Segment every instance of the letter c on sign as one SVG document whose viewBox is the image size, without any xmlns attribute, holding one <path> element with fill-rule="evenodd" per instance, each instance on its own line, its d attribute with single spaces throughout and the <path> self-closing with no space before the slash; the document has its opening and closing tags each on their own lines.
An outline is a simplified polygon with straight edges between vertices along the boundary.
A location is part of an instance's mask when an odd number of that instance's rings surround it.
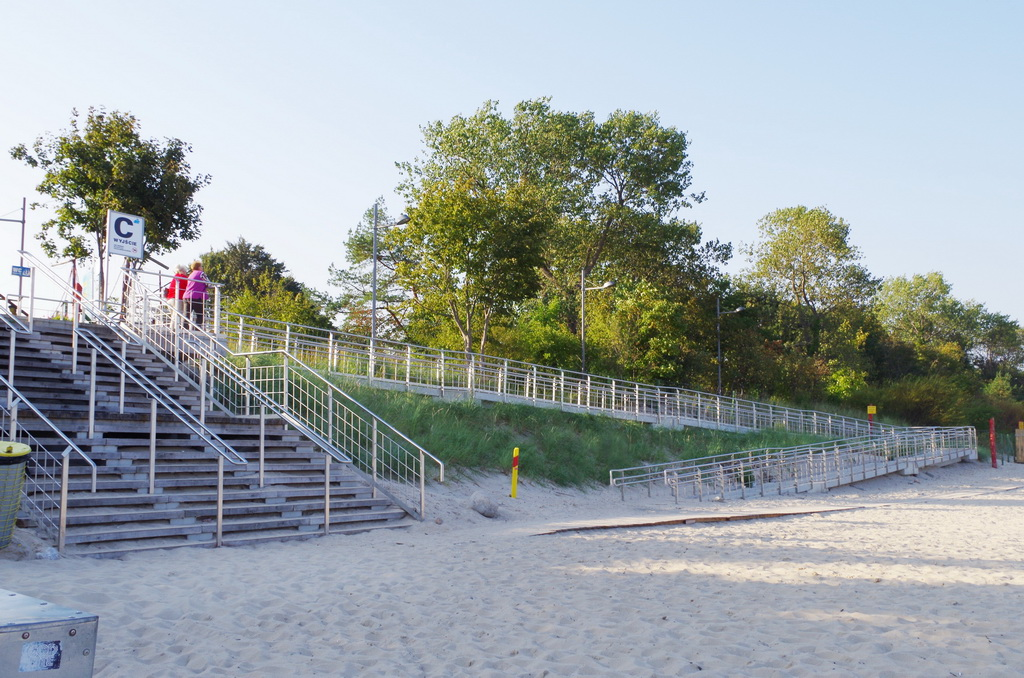
<svg viewBox="0 0 1024 678">
<path fill-rule="evenodd" d="M 114 223 L 114 229 L 118 236 L 125 238 L 129 238 L 133 236 L 133 233 L 130 231 L 126 232 L 122 231 L 122 223 L 130 226 L 132 222 L 131 220 L 125 217 L 118 217 Z"/>
</svg>

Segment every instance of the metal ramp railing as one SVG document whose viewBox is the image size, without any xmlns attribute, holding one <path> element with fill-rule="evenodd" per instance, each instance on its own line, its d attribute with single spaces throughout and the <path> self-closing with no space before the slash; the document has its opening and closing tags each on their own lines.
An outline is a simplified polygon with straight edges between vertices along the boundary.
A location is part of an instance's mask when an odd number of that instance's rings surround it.
<svg viewBox="0 0 1024 678">
<path fill-rule="evenodd" d="M 424 393 L 437 396 L 463 396 L 484 400 L 519 403 L 583 413 L 592 413 L 672 427 L 690 426 L 742 432 L 773 428 L 834 438 L 847 438 L 890 430 L 891 426 L 829 413 L 798 409 L 673 387 L 657 386 L 482 355 L 437 349 L 380 339 L 372 342 L 368 337 L 222 312 L 213 321 L 227 345 L 239 351 L 283 350 L 319 369 L 364 380 L 372 386 Z"/>
<path fill-rule="evenodd" d="M 619 487 L 624 500 L 626 487 L 645 487 L 649 493 L 657 486 L 668 486 L 677 502 L 681 492 L 702 501 L 706 497 L 748 497 L 822 490 L 889 474 L 973 458 L 977 455 L 977 434 L 973 427 L 949 428 L 907 428 L 876 435 L 804 445 L 796 447 L 752 450 L 701 458 L 610 470 L 610 486 Z"/>
</svg>

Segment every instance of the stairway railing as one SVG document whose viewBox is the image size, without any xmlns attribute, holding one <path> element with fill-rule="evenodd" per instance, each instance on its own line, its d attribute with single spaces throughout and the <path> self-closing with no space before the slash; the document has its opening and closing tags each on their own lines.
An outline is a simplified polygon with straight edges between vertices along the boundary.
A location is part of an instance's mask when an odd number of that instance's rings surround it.
<svg viewBox="0 0 1024 678">
<path fill-rule="evenodd" d="M 28 462 L 33 466 L 24 488 L 25 510 L 37 519 L 43 533 L 57 541 L 58 552 L 64 553 L 65 544 L 70 464 L 72 452 L 91 468 L 91 492 L 95 493 L 97 489 L 97 467 L 94 461 L 73 441 L 65 434 L 5 377 L 0 376 L 0 383 L 10 395 L 6 405 L 0 404 L 0 429 L 7 440 L 26 443 L 33 449 Z M 40 422 L 66 445 L 60 453 L 44 444 L 18 423 L 18 409 L 23 406 L 33 412 Z"/>
<path fill-rule="evenodd" d="M 249 461 L 175 399 L 167 396 L 159 386 L 128 360 L 120 355 L 90 330 L 78 326 L 75 331 L 93 352 L 101 356 L 145 391 L 150 399 L 166 410 L 213 450 L 231 464 L 245 465 Z M 91 398 L 90 403 L 90 414 L 95 409 Z M 92 428 L 92 415 L 90 415 L 90 431 Z M 91 377 L 95 379 L 95 370 Z M 151 478 L 154 475 L 151 467 Z"/>
<path fill-rule="evenodd" d="M 159 355 L 199 388 L 204 400 L 230 414 L 252 417 L 257 407 L 265 407 L 312 441 L 326 454 L 366 474 L 374 491 L 383 493 L 416 518 L 423 519 L 425 512 L 425 484 L 431 474 L 427 467 L 436 469 L 435 477 L 442 482 L 444 477 L 444 463 L 414 443 L 377 415 L 361 405 L 295 357 L 283 351 L 262 352 L 267 360 L 279 360 L 284 366 L 284 378 L 277 381 L 271 376 L 252 380 L 243 365 L 248 357 L 250 369 L 254 355 L 239 355 L 228 350 L 203 328 L 193 326 L 173 304 L 159 295 L 157 290 L 146 286 L 137 274 L 130 272 L 129 295 L 125 324 L 147 345 L 154 347 Z M 414 485 L 418 500 L 409 499 L 407 488 Z"/>
</svg>

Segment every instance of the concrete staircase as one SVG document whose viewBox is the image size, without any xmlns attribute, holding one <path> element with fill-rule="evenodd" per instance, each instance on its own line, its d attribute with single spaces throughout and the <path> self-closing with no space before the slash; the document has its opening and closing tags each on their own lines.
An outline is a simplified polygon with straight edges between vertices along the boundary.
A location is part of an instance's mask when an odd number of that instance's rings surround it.
<svg viewBox="0 0 1024 678">
<path fill-rule="evenodd" d="M 145 391 L 126 379 L 123 413 L 120 406 L 120 372 L 100 356 L 98 360 L 95 436 L 88 434 L 90 351 L 80 341 L 77 371 L 72 373 L 70 322 L 36 321 L 32 335 L 17 335 L 13 384 L 99 466 L 97 492 L 92 492 L 89 466 L 73 463 L 70 472 L 66 552 L 114 557 L 130 551 L 181 546 L 214 546 L 216 532 L 218 455 L 178 419 L 158 407 L 154 492 L 150 493 L 151 402 Z M 275 417 L 265 420 L 263 486 L 259 473 L 259 420 L 206 412 L 205 424 L 250 462 L 243 465 L 224 463 L 222 544 L 234 545 L 302 538 L 407 525 L 407 513 L 383 497 L 376 498 L 368 482 L 348 464 L 330 464 L 330 527 L 325 531 L 325 455 L 310 442 Z M 170 396 L 199 416 L 200 394 L 185 381 L 175 381 L 174 373 L 158 357 L 129 345 L 127 358 Z M 50 449 L 60 451 L 64 446 L 29 410 L 19 411 L 19 423 Z M 9 365 L 10 337 L 6 331 L 0 339 L 0 365 Z M 120 351 L 121 345 L 105 327 L 88 326 Z M 34 475 L 29 464 L 29 482 L 48 482 Z"/>
</svg>

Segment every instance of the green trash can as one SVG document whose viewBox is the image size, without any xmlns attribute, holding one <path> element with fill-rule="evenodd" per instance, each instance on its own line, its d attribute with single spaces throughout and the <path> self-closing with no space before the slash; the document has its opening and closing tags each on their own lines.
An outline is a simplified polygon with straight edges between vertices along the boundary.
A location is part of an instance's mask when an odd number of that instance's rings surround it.
<svg viewBox="0 0 1024 678">
<path fill-rule="evenodd" d="M 0 549 L 4 548 L 9 545 L 12 539 L 18 513 L 20 509 L 22 492 L 24 484 L 26 463 L 31 449 L 27 444 L 5 441 L 0 441 Z"/>
</svg>

